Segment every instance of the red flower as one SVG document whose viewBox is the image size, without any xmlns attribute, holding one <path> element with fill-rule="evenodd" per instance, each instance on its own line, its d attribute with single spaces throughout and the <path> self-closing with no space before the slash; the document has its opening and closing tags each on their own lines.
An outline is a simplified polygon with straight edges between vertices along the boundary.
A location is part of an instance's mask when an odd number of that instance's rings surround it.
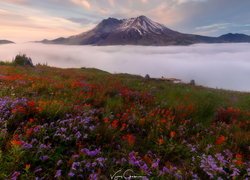
<svg viewBox="0 0 250 180">
<path fill-rule="evenodd" d="M 122 130 L 123 130 L 128 126 L 124 123 L 123 123 L 121 129 Z"/>
<path fill-rule="evenodd" d="M 243 155 L 238 153 L 237 153 L 235 157 L 236 158 L 235 163 L 235 164 L 240 166 L 241 165 L 243 164 Z"/>
<path fill-rule="evenodd" d="M 28 107 L 33 108 L 35 107 L 35 102 L 34 101 L 30 101 L 27 103 Z"/>
<path fill-rule="evenodd" d="M 170 137 L 173 138 L 176 136 L 176 132 L 175 131 L 171 131 L 170 133 Z"/>
<path fill-rule="evenodd" d="M 118 126 L 119 121 L 118 120 L 114 120 L 111 125 L 115 130 Z"/>
<path fill-rule="evenodd" d="M 163 138 L 159 138 L 158 141 L 159 146 L 160 145 L 164 144 L 164 139 Z"/>
<path fill-rule="evenodd" d="M 127 141 L 127 143 L 131 146 L 133 146 L 135 144 L 135 140 L 136 140 L 135 136 L 131 134 L 126 134 L 128 135 L 125 135 L 121 138 L 126 141 Z"/>
<path fill-rule="evenodd" d="M 108 124 L 109 120 L 108 118 L 104 118 L 103 120 L 106 124 L 107 122 Z"/>
<path fill-rule="evenodd" d="M 16 146 L 19 147 L 23 144 L 22 141 L 18 140 L 15 140 L 15 139 L 11 141 L 12 146 Z"/>
<path fill-rule="evenodd" d="M 168 121 L 165 119 L 161 119 L 160 122 L 164 124 L 165 123 Z"/>
<path fill-rule="evenodd" d="M 29 123 L 33 123 L 34 121 L 33 117 L 32 119 L 31 117 L 29 120 Z"/>
<path fill-rule="evenodd" d="M 28 130 L 27 128 L 26 135 L 28 137 L 30 137 L 33 133 L 33 128 L 29 128 Z"/>
<path fill-rule="evenodd" d="M 12 113 L 21 113 L 25 114 L 26 113 L 26 109 L 22 106 L 19 106 L 15 107 L 12 111 Z"/>
<path fill-rule="evenodd" d="M 225 136 L 222 135 L 218 137 L 215 143 L 216 145 L 220 145 L 224 143 L 226 140 Z"/>
</svg>

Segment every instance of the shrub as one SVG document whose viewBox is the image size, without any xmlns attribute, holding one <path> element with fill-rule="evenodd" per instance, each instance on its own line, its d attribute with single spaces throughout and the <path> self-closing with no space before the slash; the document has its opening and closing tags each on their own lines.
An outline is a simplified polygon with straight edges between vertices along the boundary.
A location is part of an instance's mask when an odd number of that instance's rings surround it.
<svg viewBox="0 0 250 180">
<path fill-rule="evenodd" d="M 24 53 L 23 55 L 19 54 L 20 55 L 16 55 L 15 60 L 14 58 L 13 63 L 14 65 L 25 66 L 29 66 L 34 67 L 32 60 L 29 56 L 28 58 Z"/>
</svg>

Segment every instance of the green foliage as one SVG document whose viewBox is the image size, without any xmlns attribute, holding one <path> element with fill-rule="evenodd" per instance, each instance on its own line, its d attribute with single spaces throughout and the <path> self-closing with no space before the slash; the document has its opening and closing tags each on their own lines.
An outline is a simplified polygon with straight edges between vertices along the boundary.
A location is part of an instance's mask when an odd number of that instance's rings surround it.
<svg viewBox="0 0 250 180">
<path fill-rule="evenodd" d="M 18 54 L 20 55 L 16 55 L 16 57 L 11 61 L 13 62 L 5 61 L 0 61 L 0 66 L 13 66 L 11 65 L 18 66 L 25 66 L 34 67 L 32 60 L 32 59 L 24 54 Z M 41 66 L 47 66 L 47 64 L 42 64 L 44 65 L 38 64 Z"/>
<path fill-rule="evenodd" d="M 124 105 L 123 101 L 121 97 L 114 97 L 112 98 L 107 98 L 106 103 L 106 108 L 107 112 L 119 112 L 123 109 L 122 108 Z"/>
<path fill-rule="evenodd" d="M 14 65 L 23 66 L 27 66 L 34 67 L 33 63 L 31 58 L 26 56 L 25 54 L 18 54 L 20 55 L 16 55 L 15 60 L 14 58 L 13 63 Z"/>
<path fill-rule="evenodd" d="M 4 61 L 0 61 L 0 66 L 6 66 L 13 65 L 13 63 L 12 62 Z"/>
</svg>

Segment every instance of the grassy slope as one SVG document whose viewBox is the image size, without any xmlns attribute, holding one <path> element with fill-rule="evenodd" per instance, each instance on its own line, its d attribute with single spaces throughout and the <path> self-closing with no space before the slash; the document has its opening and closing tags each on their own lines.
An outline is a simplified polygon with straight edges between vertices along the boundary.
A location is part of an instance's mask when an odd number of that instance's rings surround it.
<svg viewBox="0 0 250 180">
<path fill-rule="evenodd" d="M 142 77 L 124 74 L 113 75 L 106 72 L 94 69 L 63 69 L 40 66 L 34 68 L 7 66 L 0 66 L 0 97 L 22 98 L 24 97 L 33 102 L 38 110 L 28 108 L 26 112 L 12 111 L 13 117 L 6 118 L 7 132 L 2 131 L 0 135 L 1 144 L 0 158 L 1 162 L 0 179 L 15 176 L 14 171 L 22 174 L 18 177 L 25 178 L 43 177 L 48 178 L 54 176 L 58 168 L 54 165 L 60 158 L 71 162 L 64 164 L 61 168 L 63 178 L 69 178 L 68 173 L 72 171 L 72 163 L 71 155 L 78 152 L 78 145 L 82 140 L 72 140 L 69 145 L 56 144 L 52 139 L 49 143 L 53 146 L 51 151 L 47 152 L 51 162 L 41 163 L 40 157 L 37 153 L 38 149 L 33 145 L 33 150 L 23 150 L 21 146 L 23 142 L 30 142 L 34 137 L 44 143 L 42 136 L 51 136 L 56 132 L 52 131 L 37 135 L 32 131 L 31 135 L 26 136 L 27 127 L 31 128 L 62 119 L 65 119 L 66 114 L 77 116 L 83 112 L 94 109 L 98 111 L 97 115 L 88 115 L 98 121 L 94 134 L 90 131 L 89 136 L 82 146 L 91 149 L 100 147 L 102 156 L 107 157 L 106 164 L 109 168 L 92 168 L 97 176 L 109 176 L 121 167 L 130 167 L 143 176 L 148 172 L 141 167 L 128 163 L 121 165 L 114 165 L 110 158 L 128 158 L 130 152 L 138 152 L 137 157 L 150 168 L 157 157 L 161 160 L 157 168 L 151 168 L 148 177 L 156 177 L 163 171 L 163 167 L 170 168 L 175 167 L 179 170 L 173 170 L 162 177 L 189 177 L 193 173 L 202 178 L 209 178 L 209 171 L 216 177 L 226 177 L 226 175 L 212 169 L 208 170 L 200 168 L 202 154 L 211 155 L 215 158 L 216 154 L 223 153 L 227 148 L 233 153 L 227 165 L 222 165 L 218 162 L 218 166 L 229 169 L 227 176 L 233 173 L 233 168 L 228 168 L 229 164 L 234 164 L 240 171 L 240 178 L 246 176 L 249 157 L 249 122 L 250 94 L 213 89 L 153 80 L 147 80 Z M 39 174 L 34 173 L 39 166 L 44 170 Z M 191 152 L 189 146 L 194 146 L 198 152 Z M 93 160 L 84 155 L 80 154 L 82 159 Z M 190 165 L 192 157 L 196 158 L 194 165 Z M 88 171 L 85 176 L 89 178 L 92 172 Z M 118 154 L 116 149 L 118 144 L 121 148 Z M 32 161 L 27 152 L 35 157 Z M 13 155 L 21 161 L 17 163 Z M 59 151 L 54 157 L 55 149 Z M 207 151 L 208 145 L 213 147 Z M 152 158 L 148 150 L 153 152 Z M 80 173 L 76 169 L 75 176 Z M 30 124 L 30 119 L 36 120 Z M 2 122 L 1 128 L 5 127 Z"/>
</svg>

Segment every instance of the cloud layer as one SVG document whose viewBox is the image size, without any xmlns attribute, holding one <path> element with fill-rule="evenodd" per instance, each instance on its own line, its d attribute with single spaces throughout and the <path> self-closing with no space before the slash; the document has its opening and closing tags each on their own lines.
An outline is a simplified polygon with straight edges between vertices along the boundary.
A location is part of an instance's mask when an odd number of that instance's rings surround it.
<svg viewBox="0 0 250 180">
<path fill-rule="evenodd" d="M 27 44 L 0 45 L 0 60 L 10 60 L 18 53 L 25 53 L 32 58 L 35 63 L 47 63 L 51 66 L 64 67 L 62 68 L 73 67 L 93 67 L 108 71 L 112 73 L 126 73 L 139 74 L 143 76 L 148 73 L 152 77 L 162 77 L 160 76 L 179 78 L 186 82 L 188 82 L 193 79 L 199 84 L 206 86 L 222 88 L 235 90 L 250 91 L 250 64 L 249 60 L 250 54 L 250 44 L 199 44 L 190 46 L 178 47 L 151 47 L 129 46 L 116 46 L 104 47 L 82 46 L 45 45 L 41 44 Z"/>
</svg>

